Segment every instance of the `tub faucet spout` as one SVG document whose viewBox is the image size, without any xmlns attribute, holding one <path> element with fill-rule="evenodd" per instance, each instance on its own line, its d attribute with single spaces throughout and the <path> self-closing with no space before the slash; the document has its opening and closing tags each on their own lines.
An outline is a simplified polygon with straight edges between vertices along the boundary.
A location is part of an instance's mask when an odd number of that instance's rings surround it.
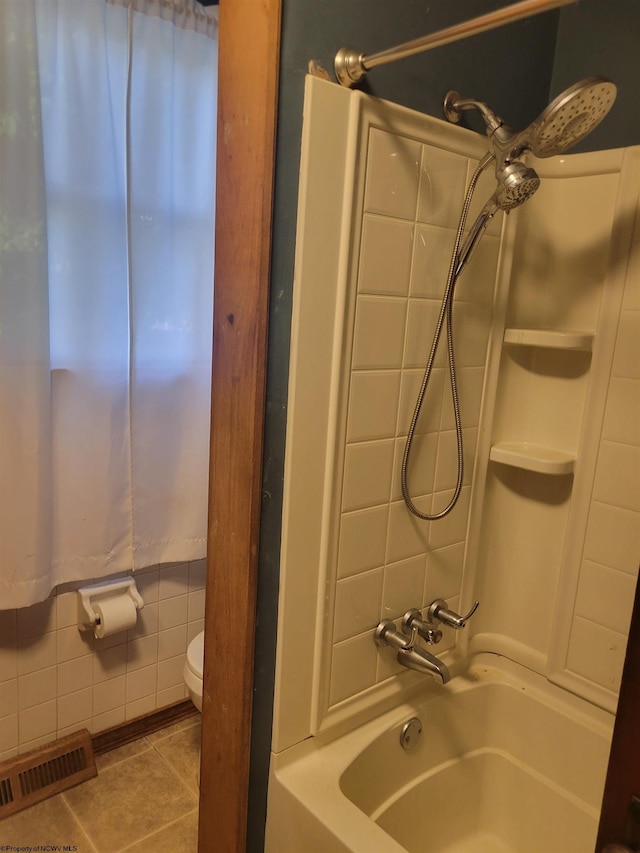
<svg viewBox="0 0 640 853">
<path fill-rule="evenodd" d="M 409 636 L 396 631 L 394 621 L 386 620 L 377 625 L 374 635 L 375 640 L 378 645 L 388 645 L 397 650 L 397 659 L 399 663 L 408 668 L 429 675 L 439 684 L 446 684 L 450 679 L 450 674 L 446 665 L 436 657 L 432 655 L 417 644 L 418 631 L 414 628 Z"/>
<path fill-rule="evenodd" d="M 420 647 L 415 646 L 410 648 L 406 648 L 398 650 L 397 659 L 399 663 L 411 669 L 430 675 L 438 684 L 442 685 L 446 683 L 450 680 L 450 674 L 446 665 L 436 657 Z"/>
</svg>

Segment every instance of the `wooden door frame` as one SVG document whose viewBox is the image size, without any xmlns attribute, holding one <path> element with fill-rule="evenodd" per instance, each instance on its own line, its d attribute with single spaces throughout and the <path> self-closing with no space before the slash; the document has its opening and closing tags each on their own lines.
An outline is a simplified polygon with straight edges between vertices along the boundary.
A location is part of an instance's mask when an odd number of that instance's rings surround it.
<svg viewBox="0 0 640 853">
<path fill-rule="evenodd" d="M 205 644 L 199 825 L 199 853 L 244 853 L 246 841 L 257 573 L 260 512 L 273 185 L 281 7 L 281 0 L 221 0 L 219 26 L 219 77 L 214 312 L 208 549 L 205 615 Z"/>
<path fill-rule="evenodd" d="M 199 853 L 244 853 L 246 846 L 257 567 L 258 560 L 272 206 L 281 9 L 281 0 L 220 0 L 220 18 L 217 193 L 212 410 L 203 712 L 199 823 Z M 636 721 L 640 718 L 640 585 L 637 591 L 603 805 L 597 848 L 624 837 L 628 801 L 632 792 L 640 792 L 640 732 Z M 636 775 L 620 768 L 631 763 Z"/>
</svg>

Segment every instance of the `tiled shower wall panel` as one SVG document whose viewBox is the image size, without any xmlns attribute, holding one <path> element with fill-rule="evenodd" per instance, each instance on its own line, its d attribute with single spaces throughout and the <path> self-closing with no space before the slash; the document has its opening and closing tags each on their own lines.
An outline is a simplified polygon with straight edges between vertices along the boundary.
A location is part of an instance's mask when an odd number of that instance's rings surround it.
<svg viewBox="0 0 640 853">
<path fill-rule="evenodd" d="M 456 152 L 373 126 L 366 141 L 366 175 L 360 224 L 353 229 L 359 240 L 357 275 L 354 279 L 355 312 L 343 381 L 348 388 L 348 402 L 344 409 L 344 451 L 339 504 L 333 509 L 340 516 L 336 566 L 329 704 L 334 705 L 400 672 L 392 651 L 375 647 L 372 632 L 380 619 L 398 619 L 410 607 L 421 608 L 438 596 L 457 604 L 460 591 L 470 495 L 500 237 L 500 221 L 493 222 L 457 286 L 454 316 L 456 361 L 464 431 L 465 479 L 459 503 L 449 516 L 433 523 L 414 518 L 401 500 L 400 471 L 405 441 L 437 322 L 466 186 L 476 162 Z M 409 469 L 409 489 L 419 509 L 433 514 L 447 505 L 457 481 L 456 435 L 446 361 L 446 341 L 444 332 L 417 427 Z M 481 178 L 469 219 L 492 191 L 492 175 Z"/>
<path fill-rule="evenodd" d="M 638 220 L 624 294 L 607 398 L 574 610 L 566 668 L 618 695 L 640 560 L 640 220 Z"/>
<path fill-rule="evenodd" d="M 205 565 L 203 561 L 152 567 L 135 574 L 136 583 L 145 603 L 134 628 L 103 639 L 94 639 L 92 632 L 80 632 L 77 626 L 77 594 L 73 591 L 60 591 L 43 602 L 24 609 L 0 611 L 0 761 L 84 727 L 95 733 L 183 699 L 187 695 L 182 676 L 187 644 L 204 628 Z"/>
</svg>

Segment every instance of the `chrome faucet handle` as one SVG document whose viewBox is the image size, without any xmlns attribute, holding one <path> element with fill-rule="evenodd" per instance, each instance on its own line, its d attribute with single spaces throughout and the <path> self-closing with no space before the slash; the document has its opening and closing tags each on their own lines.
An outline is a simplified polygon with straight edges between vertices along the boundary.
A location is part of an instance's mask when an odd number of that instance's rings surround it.
<svg viewBox="0 0 640 853">
<path fill-rule="evenodd" d="M 395 630 L 396 627 L 394 622 L 390 620 L 384 620 L 378 624 L 374 632 L 374 637 L 376 644 L 381 646 L 388 645 L 392 646 L 396 650 L 404 649 L 410 647 L 411 643 L 409 638 L 405 635 L 401 634 Z"/>
<path fill-rule="evenodd" d="M 436 644 L 440 642 L 443 636 L 442 631 L 429 621 L 423 620 L 420 610 L 414 608 L 406 611 L 402 619 L 401 627 L 405 634 L 416 632 L 429 644 Z"/>
<path fill-rule="evenodd" d="M 390 645 L 398 651 L 403 650 L 410 650 L 418 645 L 418 631 L 417 627 L 410 628 L 409 632 L 403 633 L 396 631 L 396 626 L 394 622 L 390 620 L 383 620 L 376 628 L 374 634 L 374 638 L 377 645 Z"/>
<path fill-rule="evenodd" d="M 466 615 L 462 616 L 447 608 L 446 603 L 443 599 L 436 599 L 428 606 L 427 613 L 427 619 L 431 622 L 442 622 L 446 625 L 455 629 L 459 630 L 465 627 L 467 622 L 476 611 L 480 602 L 476 600 L 470 611 Z"/>
<path fill-rule="evenodd" d="M 418 640 L 419 630 L 417 626 L 413 626 L 410 630 L 410 635 L 409 642 L 406 648 L 408 649 L 412 649 L 418 644 Z"/>
</svg>

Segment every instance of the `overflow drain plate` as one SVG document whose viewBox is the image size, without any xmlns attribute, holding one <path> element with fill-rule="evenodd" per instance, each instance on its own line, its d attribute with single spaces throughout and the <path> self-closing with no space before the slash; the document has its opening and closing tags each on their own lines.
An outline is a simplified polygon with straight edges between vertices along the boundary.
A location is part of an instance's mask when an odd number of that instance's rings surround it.
<svg viewBox="0 0 640 853">
<path fill-rule="evenodd" d="M 409 750 L 414 749 L 418 744 L 421 738 L 422 732 L 422 724 L 420 718 L 414 717 L 403 725 L 400 736 L 400 743 L 404 750 Z"/>
</svg>

